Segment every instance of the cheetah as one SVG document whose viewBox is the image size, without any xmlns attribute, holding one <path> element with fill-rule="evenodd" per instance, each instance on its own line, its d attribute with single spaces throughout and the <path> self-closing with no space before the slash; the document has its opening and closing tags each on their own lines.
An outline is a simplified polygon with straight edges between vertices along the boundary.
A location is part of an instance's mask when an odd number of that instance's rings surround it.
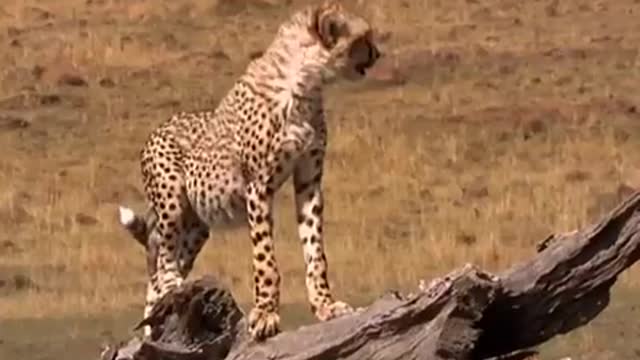
<svg viewBox="0 0 640 360">
<path fill-rule="evenodd" d="M 320 4 L 299 10 L 280 25 L 271 43 L 261 56 L 253 59 L 214 110 L 176 113 L 152 131 L 141 151 L 141 168 L 144 190 L 150 206 L 145 214 L 138 214 L 123 205 L 119 208 L 120 221 L 133 237 L 147 248 L 148 281 L 144 317 L 148 315 L 159 298 L 169 290 L 181 284 L 191 271 L 195 260 L 212 229 L 240 225 L 248 226 L 253 255 L 252 261 L 254 305 L 248 316 L 248 330 L 253 339 L 261 341 L 280 332 L 279 306 L 281 277 L 274 252 L 273 225 L 273 195 L 288 178 L 292 176 L 298 228 L 306 269 L 306 288 L 311 310 L 321 322 L 354 312 L 351 306 L 332 297 L 327 276 L 328 267 L 323 244 L 323 202 L 322 181 L 327 135 L 323 106 L 323 90 L 327 74 L 332 73 L 351 81 L 361 80 L 382 54 L 374 43 L 373 30 L 368 21 L 333 0 L 325 0 Z M 149 328 L 145 327 L 145 336 L 153 336 Z"/>
</svg>

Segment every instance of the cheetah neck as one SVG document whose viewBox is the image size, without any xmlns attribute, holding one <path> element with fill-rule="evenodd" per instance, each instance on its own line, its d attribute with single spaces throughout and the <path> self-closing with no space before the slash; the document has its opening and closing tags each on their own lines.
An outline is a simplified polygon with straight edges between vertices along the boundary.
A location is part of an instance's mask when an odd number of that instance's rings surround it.
<svg viewBox="0 0 640 360">
<path fill-rule="evenodd" d="M 261 57 L 253 61 L 247 69 L 247 75 L 258 85 L 273 91 L 280 92 L 296 98 L 304 98 L 313 96 L 321 91 L 324 73 L 329 61 L 329 53 L 309 33 L 304 14 L 300 14 L 289 23 L 281 26 L 274 40 Z"/>
<path fill-rule="evenodd" d="M 262 57 L 255 62 L 253 68 L 249 70 L 252 78 L 256 80 L 257 85 L 262 85 L 267 88 L 273 89 L 279 92 L 286 92 L 298 97 L 306 97 L 322 89 L 324 65 L 318 58 L 320 54 L 313 49 L 296 47 L 288 44 L 284 44 L 276 49 L 268 49 Z"/>
</svg>

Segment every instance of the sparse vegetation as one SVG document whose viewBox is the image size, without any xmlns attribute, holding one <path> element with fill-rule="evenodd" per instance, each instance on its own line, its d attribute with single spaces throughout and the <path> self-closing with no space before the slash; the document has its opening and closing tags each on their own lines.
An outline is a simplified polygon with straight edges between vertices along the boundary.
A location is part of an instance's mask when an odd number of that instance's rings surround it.
<svg viewBox="0 0 640 360">
<path fill-rule="evenodd" d="M 637 1 L 525 1 L 370 0 L 354 1 L 380 29 L 386 58 L 368 80 L 358 84 L 341 83 L 330 86 L 328 112 L 331 134 L 326 182 L 327 251 L 336 295 L 357 302 L 366 301 L 388 288 L 414 287 L 419 280 L 470 261 L 488 269 L 501 269 L 534 252 L 534 243 L 552 231 L 570 230 L 594 219 L 640 183 L 640 146 L 635 139 L 640 133 L 640 66 L 637 46 L 640 36 Z M 116 223 L 119 202 L 144 207 L 137 154 L 149 131 L 173 111 L 214 106 L 254 53 L 266 46 L 279 22 L 304 1 L 104 0 L 7 0 L 0 2 L 0 227 L 0 355 L 16 347 L 2 343 L 7 324 L 43 324 L 54 319 L 100 318 L 111 311 L 124 313 L 131 324 L 141 314 L 146 276 L 143 250 Z M 245 230 L 214 233 L 197 262 L 193 276 L 211 272 L 230 285 L 237 299 L 250 302 L 250 244 Z M 302 254 L 295 233 L 292 200 L 289 190 L 278 199 L 277 254 L 283 274 L 283 303 L 296 304 L 305 301 Z M 564 342 L 576 353 L 610 352 L 595 325 Z M 633 270 L 624 278 L 622 293 L 637 297 L 638 272 Z M 631 323 L 626 335 L 634 340 L 639 329 Z"/>
</svg>

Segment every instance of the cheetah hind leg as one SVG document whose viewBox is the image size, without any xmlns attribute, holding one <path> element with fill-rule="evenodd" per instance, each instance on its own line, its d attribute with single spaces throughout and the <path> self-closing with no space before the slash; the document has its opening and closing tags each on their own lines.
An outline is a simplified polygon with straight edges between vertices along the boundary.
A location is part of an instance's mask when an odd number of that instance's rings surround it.
<svg viewBox="0 0 640 360">
<path fill-rule="evenodd" d="M 126 206 L 119 206 L 119 219 L 122 226 L 142 245 L 146 248 L 147 268 L 149 277 L 143 319 L 149 315 L 154 305 L 164 291 L 161 279 L 162 271 L 158 274 L 158 245 L 162 242 L 161 235 L 155 230 L 158 220 L 157 214 L 151 206 L 145 214 L 138 214 Z M 193 213 L 185 211 L 181 217 L 181 236 L 177 236 L 180 250 L 173 256 L 177 257 L 180 275 L 179 284 L 188 276 L 192 269 L 197 256 L 208 238 L 209 232 L 208 226 L 200 221 Z M 151 335 L 151 329 L 148 325 L 143 327 L 145 337 Z"/>
<path fill-rule="evenodd" d="M 121 205 L 118 210 L 119 212 L 119 222 L 132 237 L 146 249 L 147 272 L 149 277 L 147 285 L 143 315 L 143 319 L 146 319 L 150 314 L 154 304 L 160 296 L 160 289 L 156 272 L 157 268 L 157 247 L 151 239 L 157 217 L 151 206 L 145 215 L 137 213 L 131 208 Z M 144 337 L 150 337 L 152 333 L 152 329 L 148 324 L 142 327 Z"/>
<path fill-rule="evenodd" d="M 183 214 L 180 225 L 176 227 L 171 246 L 166 240 L 166 236 L 163 236 L 157 228 L 151 230 L 147 254 L 149 277 L 143 318 L 147 318 L 161 297 L 169 291 L 181 286 L 190 273 L 197 257 L 208 236 L 208 227 L 203 224 L 188 217 Z M 151 326 L 144 326 L 144 337 L 152 336 Z M 160 258 L 158 255 L 163 247 L 164 258 Z"/>
</svg>

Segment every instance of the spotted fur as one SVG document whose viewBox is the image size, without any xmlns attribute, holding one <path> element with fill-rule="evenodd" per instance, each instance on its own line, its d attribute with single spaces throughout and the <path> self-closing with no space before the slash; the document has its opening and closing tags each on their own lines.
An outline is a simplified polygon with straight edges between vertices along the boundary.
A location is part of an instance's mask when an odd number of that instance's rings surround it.
<svg viewBox="0 0 640 360">
<path fill-rule="evenodd" d="M 214 111 L 177 113 L 153 131 L 141 152 L 141 165 L 145 192 L 151 207 L 146 215 L 138 215 L 128 208 L 120 207 L 121 222 L 137 240 L 147 248 L 149 279 L 146 300 L 145 317 L 160 297 L 170 289 L 180 285 L 190 272 L 197 256 L 209 235 L 210 229 L 227 225 L 248 225 L 253 246 L 254 307 L 249 315 L 249 329 L 252 336 L 260 341 L 279 332 L 280 275 L 274 251 L 273 226 L 273 196 L 289 176 L 293 177 L 299 235 L 306 265 L 306 286 L 311 309 L 319 319 L 325 321 L 352 311 L 349 305 L 333 299 L 327 277 L 327 261 L 323 245 L 323 215 L 322 176 L 327 137 L 323 108 L 323 76 L 330 71 L 354 80 L 362 77 L 381 55 L 372 40 L 370 24 L 361 17 L 346 10 L 334 0 L 298 11 L 279 27 L 277 34 L 263 55 L 252 61 Z"/>
</svg>

